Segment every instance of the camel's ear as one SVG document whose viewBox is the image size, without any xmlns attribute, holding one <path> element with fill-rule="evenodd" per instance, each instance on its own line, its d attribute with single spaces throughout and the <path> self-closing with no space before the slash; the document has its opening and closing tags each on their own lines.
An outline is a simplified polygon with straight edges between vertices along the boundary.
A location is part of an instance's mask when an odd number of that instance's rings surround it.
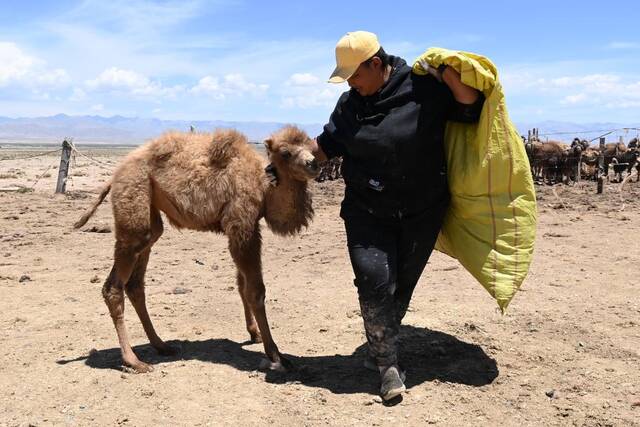
<svg viewBox="0 0 640 427">
<path fill-rule="evenodd" d="M 272 152 L 273 151 L 272 148 L 274 142 L 273 139 L 269 138 L 264 140 L 264 144 L 268 152 Z"/>
</svg>

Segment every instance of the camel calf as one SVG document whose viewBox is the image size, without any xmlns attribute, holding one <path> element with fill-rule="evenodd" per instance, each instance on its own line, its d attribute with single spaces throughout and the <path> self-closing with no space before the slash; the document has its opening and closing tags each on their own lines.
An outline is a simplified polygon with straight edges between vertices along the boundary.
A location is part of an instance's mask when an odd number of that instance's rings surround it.
<svg viewBox="0 0 640 427">
<path fill-rule="evenodd" d="M 153 326 L 145 304 L 144 278 L 152 245 L 159 239 L 163 231 L 162 211 L 173 227 L 224 233 L 228 237 L 229 249 L 237 269 L 237 284 L 244 308 L 247 329 L 254 343 L 263 341 L 270 369 L 286 370 L 288 363 L 281 355 L 271 335 L 264 306 L 265 292 L 261 267 L 261 241 L 259 221 L 262 217 L 273 232 L 283 235 L 296 234 L 314 216 L 307 181 L 316 177 L 320 169 L 310 150 L 312 142 L 304 132 L 293 126 L 288 126 L 273 134 L 265 143 L 269 159 L 277 168 L 279 180 L 278 187 L 270 186 L 264 171 L 265 161 L 248 144 L 246 137 L 234 130 L 219 130 L 212 133 L 186 133 L 170 132 L 132 151 L 121 163 L 95 203 L 73 227 L 78 228 L 84 225 L 110 191 L 116 237 L 113 267 L 103 286 L 102 293 L 116 329 L 124 363 L 140 373 L 153 370 L 150 365 L 139 360 L 131 348 L 124 320 L 124 292 L 138 315 L 151 345 L 162 355 L 176 352 L 158 336 Z"/>
</svg>

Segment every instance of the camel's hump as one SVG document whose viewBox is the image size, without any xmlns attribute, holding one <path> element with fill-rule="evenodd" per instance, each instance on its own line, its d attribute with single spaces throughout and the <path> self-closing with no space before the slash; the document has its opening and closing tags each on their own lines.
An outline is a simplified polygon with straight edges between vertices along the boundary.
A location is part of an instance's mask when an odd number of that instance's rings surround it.
<svg viewBox="0 0 640 427">
<path fill-rule="evenodd" d="M 165 133 L 150 143 L 150 148 L 156 158 L 168 158 L 179 153 L 182 155 L 204 156 L 208 157 L 211 163 L 222 164 L 228 163 L 232 159 L 245 156 L 255 157 L 256 153 L 249 146 L 247 137 L 243 134 L 233 129 L 218 129 L 212 132 L 200 133 L 170 131 Z"/>
</svg>

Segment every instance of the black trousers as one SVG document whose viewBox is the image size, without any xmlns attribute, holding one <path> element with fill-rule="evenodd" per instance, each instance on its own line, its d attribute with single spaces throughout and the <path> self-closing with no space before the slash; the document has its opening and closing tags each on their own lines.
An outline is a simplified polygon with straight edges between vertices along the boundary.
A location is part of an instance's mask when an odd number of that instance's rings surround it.
<svg viewBox="0 0 640 427">
<path fill-rule="evenodd" d="M 432 252 L 441 227 L 447 203 L 409 216 L 389 218 L 380 218 L 358 208 L 343 209 L 342 214 L 345 224 L 349 254 L 355 277 L 354 282 L 357 288 L 369 349 L 370 356 L 374 357 L 379 366 L 386 366 L 398 363 L 397 338 L 400 324 L 407 310 L 414 290 Z"/>
</svg>

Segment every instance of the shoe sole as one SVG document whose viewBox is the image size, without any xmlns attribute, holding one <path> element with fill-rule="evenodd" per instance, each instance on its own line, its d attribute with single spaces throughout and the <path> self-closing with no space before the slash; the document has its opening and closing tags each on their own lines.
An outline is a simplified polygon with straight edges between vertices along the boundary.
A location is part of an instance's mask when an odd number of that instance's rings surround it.
<svg viewBox="0 0 640 427">
<path fill-rule="evenodd" d="M 404 392 L 406 391 L 406 386 L 402 385 L 403 386 L 399 387 L 390 390 L 381 398 L 385 401 L 386 401 L 390 400 L 398 396 Z"/>
</svg>

